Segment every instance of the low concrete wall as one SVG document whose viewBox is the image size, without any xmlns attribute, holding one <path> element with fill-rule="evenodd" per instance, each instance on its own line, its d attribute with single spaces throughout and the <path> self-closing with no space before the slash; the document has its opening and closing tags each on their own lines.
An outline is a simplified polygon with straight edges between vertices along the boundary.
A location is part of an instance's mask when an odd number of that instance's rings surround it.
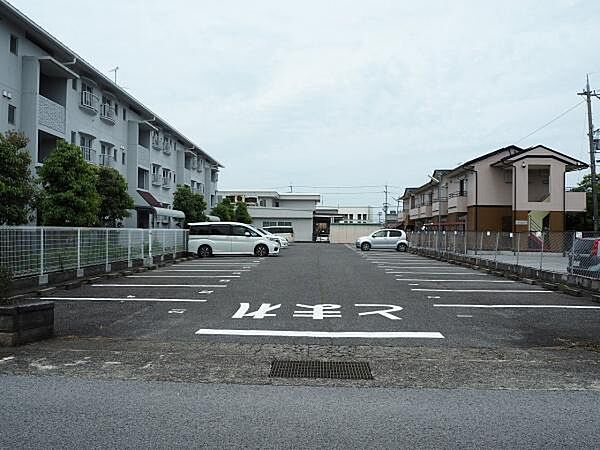
<svg viewBox="0 0 600 450">
<path fill-rule="evenodd" d="M 353 243 L 360 237 L 368 235 L 377 230 L 382 228 L 382 225 L 378 224 L 330 224 L 330 242 L 342 244 Z"/>
</svg>

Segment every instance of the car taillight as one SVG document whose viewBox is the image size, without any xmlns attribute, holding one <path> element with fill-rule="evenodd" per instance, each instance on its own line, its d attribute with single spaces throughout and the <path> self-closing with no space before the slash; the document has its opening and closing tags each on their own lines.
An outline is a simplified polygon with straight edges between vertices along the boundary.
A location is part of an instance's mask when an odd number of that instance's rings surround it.
<svg viewBox="0 0 600 450">
<path fill-rule="evenodd" d="M 591 252 L 591 255 L 596 256 L 598 255 L 598 249 L 600 241 L 600 239 L 596 239 L 593 244 Z"/>
</svg>

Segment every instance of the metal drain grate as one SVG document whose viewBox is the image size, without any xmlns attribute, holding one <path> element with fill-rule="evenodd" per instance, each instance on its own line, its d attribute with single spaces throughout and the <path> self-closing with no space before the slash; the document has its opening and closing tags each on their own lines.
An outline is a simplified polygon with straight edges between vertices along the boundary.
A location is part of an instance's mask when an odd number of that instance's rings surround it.
<svg viewBox="0 0 600 450">
<path fill-rule="evenodd" d="M 271 364 L 271 369 L 269 377 L 293 378 L 328 378 L 335 379 L 372 380 L 373 378 L 369 364 L 366 362 L 346 362 L 324 361 L 297 361 L 275 360 Z"/>
</svg>

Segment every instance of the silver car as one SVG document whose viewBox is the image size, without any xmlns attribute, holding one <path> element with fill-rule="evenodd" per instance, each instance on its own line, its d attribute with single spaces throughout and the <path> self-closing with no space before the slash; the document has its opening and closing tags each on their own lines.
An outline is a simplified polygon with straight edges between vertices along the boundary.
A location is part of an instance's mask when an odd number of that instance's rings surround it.
<svg viewBox="0 0 600 450">
<path fill-rule="evenodd" d="M 406 252 L 408 249 L 408 242 L 404 231 L 396 229 L 382 229 L 374 232 L 370 235 L 358 238 L 356 242 L 356 247 L 361 249 L 363 251 L 368 251 L 371 249 L 396 249 L 397 251 Z"/>
</svg>

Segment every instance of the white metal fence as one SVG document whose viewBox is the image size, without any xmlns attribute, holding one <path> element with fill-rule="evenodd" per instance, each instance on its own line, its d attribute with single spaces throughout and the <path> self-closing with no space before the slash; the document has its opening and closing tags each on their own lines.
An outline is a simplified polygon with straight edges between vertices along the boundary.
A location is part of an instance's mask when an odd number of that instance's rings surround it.
<svg viewBox="0 0 600 450">
<path fill-rule="evenodd" d="M 14 277 L 35 276 L 65 270 L 82 269 L 90 266 L 105 265 L 107 272 L 112 263 L 126 261 L 130 267 L 134 260 L 150 260 L 154 257 L 172 255 L 187 250 L 187 230 L 161 229 L 92 228 L 32 227 L 0 227 L 0 265 L 10 269 Z"/>
<path fill-rule="evenodd" d="M 523 232 L 519 233 L 499 232 L 418 231 L 407 233 L 409 244 L 413 248 L 430 250 L 441 256 L 448 255 L 460 255 L 473 257 L 477 260 L 487 260 L 497 264 L 502 263 L 517 266 L 522 266 L 559 273 L 567 273 L 600 279 L 600 238 L 600 234 L 591 232 Z"/>
</svg>

